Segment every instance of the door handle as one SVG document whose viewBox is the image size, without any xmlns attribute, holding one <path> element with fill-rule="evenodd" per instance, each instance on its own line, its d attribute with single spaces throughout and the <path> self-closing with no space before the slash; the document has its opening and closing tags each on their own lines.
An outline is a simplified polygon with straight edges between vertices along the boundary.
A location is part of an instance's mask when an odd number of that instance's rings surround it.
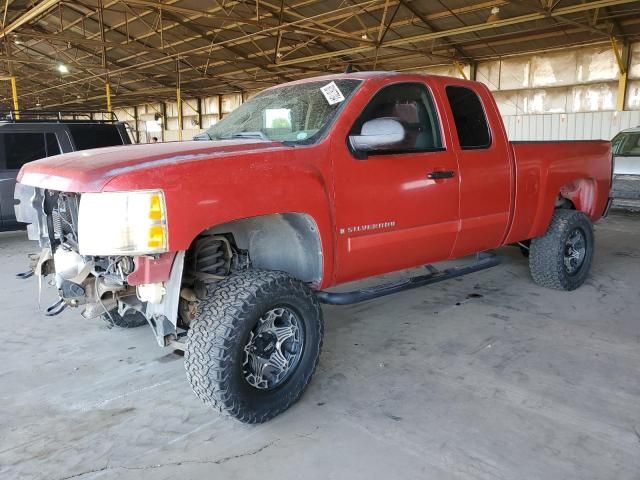
<svg viewBox="0 0 640 480">
<path fill-rule="evenodd" d="M 427 174 L 427 178 L 435 180 L 452 178 L 456 175 L 454 171 L 433 171 Z"/>
</svg>

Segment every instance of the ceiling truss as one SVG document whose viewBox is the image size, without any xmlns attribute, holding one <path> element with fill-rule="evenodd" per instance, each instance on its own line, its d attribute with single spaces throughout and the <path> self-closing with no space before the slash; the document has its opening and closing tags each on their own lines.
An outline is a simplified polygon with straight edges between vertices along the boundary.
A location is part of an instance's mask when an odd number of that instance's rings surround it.
<svg viewBox="0 0 640 480">
<path fill-rule="evenodd" d="M 17 77 L 21 108 L 68 105 L 103 108 L 104 84 L 108 80 L 114 92 L 113 105 L 122 106 L 173 98 L 179 77 L 183 96 L 201 96 L 253 90 L 307 76 L 343 71 L 349 64 L 356 70 L 375 69 L 408 70 L 446 64 L 474 64 L 481 60 L 527 52 L 617 40 L 621 45 L 640 37 L 640 1 L 625 0 L 475 0 L 468 2 L 453 0 L 216 0 L 207 3 L 196 0 L 50 0 L 22 1 L 0 0 L 3 10 L 0 34 L 0 75 Z M 0 103 L 8 104 L 7 93 L 0 90 Z M 60 73 L 59 66 L 64 65 L 69 72 Z"/>
</svg>

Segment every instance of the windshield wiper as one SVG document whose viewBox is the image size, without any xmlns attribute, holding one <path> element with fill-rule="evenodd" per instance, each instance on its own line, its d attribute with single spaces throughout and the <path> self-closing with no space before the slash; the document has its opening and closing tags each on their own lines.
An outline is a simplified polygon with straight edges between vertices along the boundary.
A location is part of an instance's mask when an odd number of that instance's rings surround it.
<svg viewBox="0 0 640 480">
<path fill-rule="evenodd" d="M 209 133 L 205 131 L 193 137 L 193 140 L 199 141 L 208 140 L 213 140 L 213 139 L 209 134 Z"/>
<path fill-rule="evenodd" d="M 235 132 L 230 134 L 228 138 L 244 138 L 251 139 L 256 138 L 269 141 L 271 140 L 261 131 L 242 131 L 240 132 Z"/>
</svg>

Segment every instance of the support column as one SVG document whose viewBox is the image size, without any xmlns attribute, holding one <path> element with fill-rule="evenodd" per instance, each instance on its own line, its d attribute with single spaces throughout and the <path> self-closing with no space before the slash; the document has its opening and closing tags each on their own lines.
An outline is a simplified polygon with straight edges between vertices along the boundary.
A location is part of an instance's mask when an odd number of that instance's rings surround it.
<svg viewBox="0 0 640 480">
<path fill-rule="evenodd" d="M 139 121 L 138 107 L 139 106 L 134 106 L 134 118 L 135 126 L 134 130 L 135 134 L 135 141 L 136 143 L 140 143 Z"/>
<path fill-rule="evenodd" d="M 197 114 L 198 128 L 201 129 L 203 128 L 203 123 L 202 104 L 202 100 L 199 96 L 196 100 L 197 100 Z"/>
<path fill-rule="evenodd" d="M 474 61 L 471 61 L 469 65 L 470 65 L 470 72 L 469 79 L 473 81 L 476 81 L 477 79 L 477 72 L 478 62 Z"/>
<path fill-rule="evenodd" d="M 180 88 L 179 84 L 176 89 L 177 110 L 178 118 L 178 140 L 182 142 L 182 131 L 183 127 L 182 112 L 182 105 Z"/>
<path fill-rule="evenodd" d="M 164 141 L 165 139 L 165 132 L 168 128 L 167 117 L 167 111 L 166 104 L 165 102 L 161 102 L 162 127 L 161 134 L 161 140 Z"/>
<path fill-rule="evenodd" d="M 8 61 L 7 64 L 10 77 L 3 77 L 2 80 L 9 80 L 11 84 L 12 97 L 13 101 L 13 118 L 18 119 L 20 118 L 19 109 L 16 79 L 14 70 L 14 66 L 12 61 Z M 6 42 L 6 50 L 8 58 L 11 59 L 12 57 L 12 53 L 11 42 Z"/>
<path fill-rule="evenodd" d="M 15 113 L 15 118 L 20 120 L 19 107 L 17 89 L 16 80 L 15 76 L 11 76 L 10 78 L 12 94 L 13 104 L 13 109 Z"/>
<path fill-rule="evenodd" d="M 110 115 L 110 119 L 113 119 L 112 115 L 111 92 L 110 84 L 108 78 L 105 82 L 105 87 L 106 105 L 107 111 Z"/>
<path fill-rule="evenodd" d="M 181 82 L 180 75 L 180 61 L 179 56 L 176 61 L 177 80 L 176 85 L 177 115 L 178 113 L 178 140 L 182 141 L 183 120 L 182 119 L 182 106 L 180 86 Z"/>
<path fill-rule="evenodd" d="M 618 66 L 619 73 L 618 78 L 618 86 L 616 100 L 616 111 L 623 111 L 625 107 L 626 96 L 627 92 L 627 79 L 630 56 L 630 43 L 626 41 L 622 43 L 622 51 L 620 52 L 616 41 L 614 37 L 611 37 L 611 41 Z"/>
</svg>

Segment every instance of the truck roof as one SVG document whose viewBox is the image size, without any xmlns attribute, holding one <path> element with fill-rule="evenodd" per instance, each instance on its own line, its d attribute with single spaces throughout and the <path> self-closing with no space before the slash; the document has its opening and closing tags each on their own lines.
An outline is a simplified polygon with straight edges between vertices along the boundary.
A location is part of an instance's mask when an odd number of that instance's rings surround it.
<svg viewBox="0 0 640 480">
<path fill-rule="evenodd" d="M 431 77 L 436 76 L 446 78 L 451 78 L 457 80 L 462 80 L 458 78 L 421 73 L 389 71 L 364 71 L 362 72 L 357 72 L 333 74 L 312 77 L 293 81 L 271 87 L 264 90 L 269 90 L 277 88 L 283 85 L 290 85 L 321 81 L 328 81 L 348 79 L 365 80 L 384 78 L 397 77 L 401 78 L 414 79 L 418 77 Z"/>
</svg>

